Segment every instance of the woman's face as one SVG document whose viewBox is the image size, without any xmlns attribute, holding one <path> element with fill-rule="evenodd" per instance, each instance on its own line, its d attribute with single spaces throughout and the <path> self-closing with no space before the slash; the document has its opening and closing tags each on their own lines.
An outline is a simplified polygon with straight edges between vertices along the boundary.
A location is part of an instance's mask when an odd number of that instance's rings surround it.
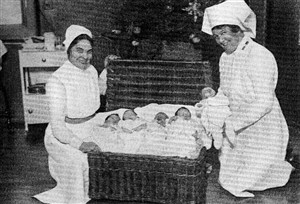
<svg viewBox="0 0 300 204">
<path fill-rule="evenodd" d="M 230 54 L 234 52 L 236 50 L 244 35 L 243 33 L 239 31 L 239 32 L 236 33 L 232 32 L 231 28 L 228 26 L 224 26 L 220 28 L 215 28 L 212 30 L 213 36 L 218 44 L 225 50 L 225 53 Z"/>
<path fill-rule="evenodd" d="M 90 65 L 90 62 L 92 58 L 92 48 L 91 44 L 89 40 L 84 39 L 82 40 L 81 40 L 75 45 L 71 48 L 69 57 L 69 61 L 74 65 L 79 68 L 83 70 L 87 69 Z"/>
</svg>

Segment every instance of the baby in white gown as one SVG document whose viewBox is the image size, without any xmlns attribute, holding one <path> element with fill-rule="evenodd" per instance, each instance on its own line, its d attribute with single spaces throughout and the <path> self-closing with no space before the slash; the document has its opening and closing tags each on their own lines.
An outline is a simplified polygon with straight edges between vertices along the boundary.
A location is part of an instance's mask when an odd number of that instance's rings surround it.
<svg viewBox="0 0 300 204">
<path fill-rule="evenodd" d="M 191 113 L 186 107 L 180 107 L 176 112 L 174 116 L 169 119 L 169 125 L 168 129 L 169 133 L 167 140 L 169 140 L 170 144 L 171 144 L 169 150 L 170 150 L 170 154 L 174 154 L 174 150 L 178 156 L 184 157 L 195 158 L 198 156 L 199 152 L 203 146 L 203 141 L 202 141 L 204 130 L 201 124 L 195 120 L 191 118 Z"/>
<path fill-rule="evenodd" d="M 120 118 L 118 114 L 114 113 L 106 117 L 104 123 L 100 125 L 96 125 L 94 128 L 93 134 L 91 138 L 91 140 L 97 144 L 101 149 L 102 151 L 107 152 L 122 152 L 124 148 L 125 143 L 121 136 L 124 132 L 120 126 L 119 125 Z"/>
<path fill-rule="evenodd" d="M 123 130 L 124 131 L 128 133 L 138 132 L 144 129 L 146 129 L 147 125 L 146 126 L 146 121 L 140 118 L 134 110 L 130 109 L 124 112 L 122 119 L 119 123 L 119 125 Z"/>
<path fill-rule="evenodd" d="M 224 137 L 223 134 L 223 127 L 225 119 L 231 114 L 229 107 L 229 103 L 228 98 L 217 95 L 216 97 L 216 92 L 211 88 L 209 87 L 205 87 L 201 92 L 202 99 L 199 103 L 195 104 L 197 117 L 200 118 L 201 122 L 203 125 L 208 135 L 213 138 L 214 147 L 219 150 L 223 144 Z"/>
<path fill-rule="evenodd" d="M 143 133 L 144 138 L 140 148 L 138 152 L 139 154 L 143 154 L 158 155 L 163 156 L 165 147 L 168 145 L 166 141 L 168 134 L 167 128 L 166 125 L 166 121 L 169 117 L 163 112 L 158 112 L 155 116 L 153 120 L 147 123 L 147 127 Z"/>
</svg>

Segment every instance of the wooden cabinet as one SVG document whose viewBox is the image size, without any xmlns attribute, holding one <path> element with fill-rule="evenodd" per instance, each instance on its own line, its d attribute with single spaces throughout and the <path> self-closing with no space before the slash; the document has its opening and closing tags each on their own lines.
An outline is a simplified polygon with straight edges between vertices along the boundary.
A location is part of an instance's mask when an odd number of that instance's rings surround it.
<svg viewBox="0 0 300 204">
<path fill-rule="evenodd" d="M 53 72 L 67 60 L 67 56 L 66 52 L 62 51 L 25 51 L 19 50 L 20 73 L 21 79 L 22 97 L 23 109 L 24 113 L 25 129 L 27 132 L 28 128 L 28 124 L 49 123 L 49 113 L 47 99 L 45 91 L 45 85 L 48 79 Z"/>
</svg>

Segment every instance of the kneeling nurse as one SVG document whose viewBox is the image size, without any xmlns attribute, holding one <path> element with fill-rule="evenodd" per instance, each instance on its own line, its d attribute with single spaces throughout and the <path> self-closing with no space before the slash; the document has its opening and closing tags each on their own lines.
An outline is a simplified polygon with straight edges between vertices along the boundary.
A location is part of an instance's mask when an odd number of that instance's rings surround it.
<svg viewBox="0 0 300 204">
<path fill-rule="evenodd" d="M 288 128 L 277 98 L 275 92 L 278 76 L 277 63 L 272 53 L 264 47 L 260 45 L 252 40 L 256 34 L 256 16 L 247 4 L 242 0 L 226 0 L 225 2 L 209 7 L 205 11 L 203 22 L 202 31 L 213 36 L 216 41 L 224 50 L 219 62 L 220 76 L 220 85 L 217 95 L 222 95 L 227 97 L 229 101 L 229 107 L 232 114 L 225 120 L 225 131 L 231 142 L 224 142 L 220 153 L 220 166 L 219 181 L 222 187 L 237 197 L 253 197 L 254 195 L 247 191 L 261 191 L 270 188 L 284 186 L 288 181 L 293 167 L 285 160 L 285 155 L 289 137 Z"/>
<path fill-rule="evenodd" d="M 93 46 L 92 33 L 84 27 L 76 25 L 71 25 L 66 31 L 66 38 L 64 42 L 67 52 L 68 60 L 52 74 L 46 85 L 46 92 L 49 101 L 50 115 L 50 122 L 46 130 L 45 137 L 45 146 L 48 153 L 48 161 L 50 174 L 57 183 L 56 187 L 50 190 L 34 196 L 37 199 L 44 203 L 58 203 L 62 204 L 66 203 L 75 204 L 87 203 L 90 199 L 88 195 L 88 189 L 89 185 L 87 153 L 94 151 L 100 151 L 100 149 L 94 142 L 85 142 L 85 138 L 91 135 L 93 117 L 100 106 L 100 95 L 97 69 L 89 63 L 92 57 L 92 44 Z"/>
</svg>

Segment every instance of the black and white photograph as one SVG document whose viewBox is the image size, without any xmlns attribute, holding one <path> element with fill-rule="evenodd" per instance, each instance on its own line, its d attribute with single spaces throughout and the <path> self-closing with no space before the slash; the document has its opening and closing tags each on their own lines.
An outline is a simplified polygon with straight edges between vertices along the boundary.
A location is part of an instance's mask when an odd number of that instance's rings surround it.
<svg viewBox="0 0 300 204">
<path fill-rule="evenodd" d="M 214 204 L 300 204 L 300 0 L 0 0 L 0 204 Z"/>
</svg>

